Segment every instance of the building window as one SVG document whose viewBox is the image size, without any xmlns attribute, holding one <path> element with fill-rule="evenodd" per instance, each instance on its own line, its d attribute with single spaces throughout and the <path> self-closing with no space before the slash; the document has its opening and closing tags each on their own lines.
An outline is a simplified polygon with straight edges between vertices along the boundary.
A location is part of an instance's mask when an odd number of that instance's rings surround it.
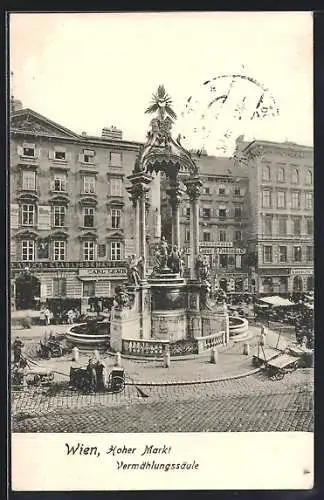
<svg viewBox="0 0 324 500">
<path fill-rule="evenodd" d="M 278 169 L 278 173 L 277 178 L 278 182 L 284 182 L 285 180 L 285 169 L 283 167 L 279 167 Z"/>
<path fill-rule="evenodd" d="M 121 227 L 121 210 L 119 209 L 113 209 L 111 210 L 112 228 L 116 229 Z"/>
<path fill-rule="evenodd" d="M 305 178 L 305 183 L 308 185 L 312 185 L 312 173 L 309 169 L 306 173 Z"/>
<path fill-rule="evenodd" d="M 56 205 L 54 207 L 54 227 L 63 227 L 65 224 L 65 220 L 66 206 Z"/>
<path fill-rule="evenodd" d="M 241 218 L 242 216 L 242 211 L 241 207 L 235 207 L 234 210 L 234 217 L 237 218 Z"/>
<path fill-rule="evenodd" d="M 203 218 L 210 218 L 211 214 L 211 209 L 209 208 L 203 208 Z"/>
<path fill-rule="evenodd" d="M 286 235 L 287 233 L 287 218 L 285 217 L 279 217 L 279 235 Z"/>
<path fill-rule="evenodd" d="M 225 195 L 226 193 L 225 188 L 224 187 L 220 187 L 218 191 L 219 195 Z"/>
<path fill-rule="evenodd" d="M 297 169 L 293 169 L 292 174 L 292 183 L 297 184 L 299 183 L 299 171 Z"/>
<path fill-rule="evenodd" d="M 300 235 L 301 233 L 301 219 L 299 218 L 293 218 L 293 234 L 296 235 Z"/>
<path fill-rule="evenodd" d="M 186 217 L 189 218 L 190 218 L 190 207 L 187 207 L 186 210 Z"/>
<path fill-rule="evenodd" d="M 210 236 L 210 232 L 203 232 L 203 241 L 207 242 L 211 241 Z"/>
<path fill-rule="evenodd" d="M 83 245 L 83 249 L 84 259 L 86 261 L 94 261 L 95 259 L 95 250 L 96 246 L 95 242 L 91 241 L 85 241 Z"/>
<path fill-rule="evenodd" d="M 87 194 L 94 194 L 95 192 L 95 184 L 96 180 L 94 176 L 84 176 L 83 179 L 83 192 Z"/>
<path fill-rule="evenodd" d="M 264 263 L 272 263 L 272 246 L 265 246 L 263 247 L 264 253 Z"/>
<path fill-rule="evenodd" d="M 84 227 L 90 228 L 94 227 L 94 221 L 95 209 L 92 207 L 84 207 Z"/>
<path fill-rule="evenodd" d="M 53 281 L 53 296 L 56 297 L 62 297 L 66 296 L 66 278 L 54 278 Z"/>
<path fill-rule="evenodd" d="M 226 240 L 227 242 L 226 235 L 226 231 L 224 230 L 220 230 L 219 233 L 219 241 L 225 242 Z"/>
<path fill-rule="evenodd" d="M 220 208 L 219 211 L 219 217 L 222 218 L 226 218 L 226 209 L 224 208 Z"/>
<path fill-rule="evenodd" d="M 278 191 L 277 194 L 277 207 L 280 208 L 285 208 L 286 206 L 286 199 L 285 192 L 283 191 Z"/>
<path fill-rule="evenodd" d="M 262 193 L 262 205 L 264 208 L 268 208 L 271 207 L 271 192 L 268 190 L 263 190 Z"/>
<path fill-rule="evenodd" d="M 65 261 L 65 254 L 66 242 L 64 241 L 54 241 L 54 251 L 53 253 L 54 257 L 54 261 Z"/>
<path fill-rule="evenodd" d="M 305 209 L 307 209 L 309 210 L 313 208 L 313 193 L 308 192 L 306 193 L 305 194 Z"/>
<path fill-rule="evenodd" d="M 190 241 L 190 231 L 189 229 L 185 229 L 185 241 Z"/>
<path fill-rule="evenodd" d="M 22 207 L 22 225 L 27 226 L 33 226 L 35 223 L 35 205 L 29 204 L 23 204 Z"/>
<path fill-rule="evenodd" d="M 105 258 L 106 256 L 106 244 L 99 244 L 98 247 L 98 257 L 101 258 Z"/>
<path fill-rule="evenodd" d="M 234 188 L 234 195 L 236 196 L 240 196 L 241 195 L 241 191 L 240 188 Z"/>
<path fill-rule="evenodd" d="M 83 297 L 94 297 L 95 295 L 95 281 L 85 281 L 83 282 L 82 293 Z"/>
<path fill-rule="evenodd" d="M 269 166 L 265 166 L 263 167 L 262 176 L 262 180 L 265 181 L 270 181 L 270 168 Z"/>
<path fill-rule="evenodd" d="M 297 191 L 293 191 L 291 197 L 292 195 L 292 208 L 295 209 L 299 209 L 300 207 L 300 193 Z"/>
<path fill-rule="evenodd" d="M 29 146 L 24 146 L 23 149 L 23 156 L 31 157 L 34 158 L 35 156 L 35 147 Z"/>
<path fill-rule="evenodd" d="M 306 260 L 309 262 L 313 261 L 313 246 L 307 246 L 306 249 Z"/>
<path fill-rule="evenodd" d="M 88 163 L 92 164 L 94 161 L 95 152 L 92 150 L 83 150 L 83 159 L 84 163 Z"/>
<path fill-rule="evenodd" d="M 208 187 L 204 187 L 203 192 L 205 194 L 210 194 L 210 188 Z"/>
<path fill-rule="evenodd" d="M 117 153 L 111 152 L 110 155 L 110 165 L 116 167 L 121 167 L 122 165 L 122 157 L 121 153 Z"/>
<path fill-rule="evenodd" d="M 240 231 L 235 231 L 234 235 L 235 237 L 235 241 L 241 241 L 242 239 L 242 232 Z"/>
<path fill-rule="evenodd" d="M 279 262 L 282 263 L 287 262 L 287 247 L 285 246 L 279 246 Z"/>
<path fill-rule="evenodd" d="M 112 178 L 110 182 L 111 194 L 113 196 L 122 196 L 122 179 L 118 178 Z"/>
<path fill-rule="evenodd" d="M 25 190 L 35 190 L 36 186 L 36 173 L 33 171 L 27 170 L 22 172 L 22 188 Z"/>
<path fill-rule="evenodd" d="M 66 192 L 67 184 L 67 179 L 65 174 L 60 174 L 58 173 L 54 175 L 54 184 L 53 189 L 54 187 L 54 191 L 61 192 Z"/>
<path fill-rule="evenodd" d="M 271 235 L 272 233 L 272 216 L 266 215 L 264 219 L 264 231 L 265 235 Z"/>
<path fill-rule="evenodd" d="M 121 243 L 119 242 L 112 242 L 111 245 L 111 260 L 115 261 L 117 260 L 121 260 Z"/>
<path fill-rule="evenodd" d="M 294 259 L 295 262 L 301 262 L 302 258 L 302 251 L 300 246 L 295 246 L 293 251 Z"/>
<path fill-rule="evenodd" d="M 28 240 L 24 241 L 22 241 L 22 261 L 34 261 L 35 249 L 35 245 L 34 241 Z"/>
<path fill-rule="evenodd" d="M 65 161 L 66 159 L 66 152 L 63 150 L 55 150 L 54 153 L 54 159 L 56 160 Z"/>
<path fill-rule="evenodd" d="M 307 235 L 313 235 L 313 219 L 307 218 L 306 221 L 306 229 Z"/>
</svg>

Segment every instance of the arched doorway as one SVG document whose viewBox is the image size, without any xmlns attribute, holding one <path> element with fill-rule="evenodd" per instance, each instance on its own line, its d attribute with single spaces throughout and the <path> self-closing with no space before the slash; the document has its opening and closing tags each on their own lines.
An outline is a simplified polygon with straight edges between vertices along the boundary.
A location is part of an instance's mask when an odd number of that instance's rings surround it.
<svg viewBox="0 0 324 500">
<path fill-rule="evenodd" d="M 313 276 L 309 276 L 307 279 L 307 290 L 310 291 L 314 290 L 314 278 Z"/>
<path fill-rule="evenodd" d="M 303 290 L 303 282 L 301 277 L 299 276 L 295 276 L 293 280 L 293 291 L 296 292 L 302 292 Z"/>
<path fill-rule="evenodd" d="M 16 280 L 16 310 L 31 309 L 35 308 L 35 297 L 40 297 L 40 281 L 36 277 L 28 275 L 19 276 Z"/>
<path fill-rule="evenodd" d="M 219 287 L 225 291 L 226 293 L 227 289 L 227 280 L 225 278 L 221 278 L 219 281 Z"/>
</svg>

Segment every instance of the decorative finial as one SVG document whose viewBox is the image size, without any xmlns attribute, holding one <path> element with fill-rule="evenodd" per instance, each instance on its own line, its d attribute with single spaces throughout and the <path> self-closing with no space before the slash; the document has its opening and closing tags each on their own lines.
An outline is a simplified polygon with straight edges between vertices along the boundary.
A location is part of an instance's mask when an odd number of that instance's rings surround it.
<svg viewBox="0 0 324 500">
<path fill-rule="evenodd" d="M 164 85 L 159 85 L 158 89 L 156 93 L 152 95 L 152 101 L 150 106 L 146 109 L 145 113 L 150 114 L 158 112 L 160 120 L 165 118 L 165 114 L 174 119 L 178 118 L 176 114 L 172 108 L 172 99 L 167 93 L 165 89 Z"/>
</svg>

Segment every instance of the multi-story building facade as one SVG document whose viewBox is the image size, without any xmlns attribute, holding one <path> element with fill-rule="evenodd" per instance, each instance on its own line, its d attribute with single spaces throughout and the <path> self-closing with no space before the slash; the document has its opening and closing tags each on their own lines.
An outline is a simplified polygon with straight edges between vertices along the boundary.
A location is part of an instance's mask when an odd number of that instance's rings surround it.
<svg viewBox="0 0 324 500">
<path fill-rule="evenodd" d="M 203 155 L 197 160 L 199 164 L 203 185 L 201 190 L 200 203 L 200 253 L 206 255 L 209 261 L 213 283 L 216 287 L 220 287 L 229 292 L 236 292 L 253 291 L 249 276 L 249 256 L 247 252 L 247 240 L 246 236 L 249 232 L 248 226 L 250 222 L 249 187 L 249 180 L 247 171 L 236 166 L 233 160 L 228 158 Z M 190 212 L 189 200 L 184 196 L 181 203 L 180 232 L 181 245 L 187 255 L 185 264 L 189 268 L 189 256 L 190 226 L 189 222 Z M 162 213 L 164 230 L 168 235 L 168 226 L 167 222 L 170 218 L 166 201 L 166 195 L 162 196 Z"/>
<path fill-rule="evenodd" d="M 116 285 L 120 284 L 126 276 L 125 259 L 130 254 L 135 253 L 133 208 L 126 190 L 126 177 L 132 172 L 140 143 L 122 140 L 122 132 L 113 127 L 103 130 L 102 137 L 91 137 L 85 134 L 79 135 L 29 109 L 20 109 L 12 112 L 11 119 L 10 166 L 11 242 L 11 295 L 13 308 L 24 308 L 32 306 L 37 300 L 51 302 L 62 299 L 86 310 L 90 298 L 104 299 L 113 296 Z M 159 203 L 154 203 L 158 197 L 154 194 L 155 186 L 153 182 L 153 192 L 147 206 L 149 219 L 159 213 Z"/>
<path fill-rule="evenodd" d="M 313 249 L 313 148 L 290 143 L 273 143 L 265 141 L 254 141 L 249 144 L 242 141 L 237 145 L 246 161 L 245 168 L 249 176 L 249 186 L 252 223 L 248 226 L 251 232 L 246 235 L 248 242 L 248 250 L 255 265 L 252 269 L 256 282 L 258 293 L 279 293 L 283 294 L 313 290 L 314 284 Z"/>
</svg>

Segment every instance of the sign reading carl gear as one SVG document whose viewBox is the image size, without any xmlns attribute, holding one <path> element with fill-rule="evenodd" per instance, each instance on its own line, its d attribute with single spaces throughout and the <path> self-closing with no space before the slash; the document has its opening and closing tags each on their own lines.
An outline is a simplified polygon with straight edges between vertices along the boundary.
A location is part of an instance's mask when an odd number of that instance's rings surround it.
<svg viewBox="0 0 324 500">
<path fill-rule="evenodd" d="M 79 272 L 79 276 L 80 278 L 85 277 L 93 277 L 98 278 L 115 277 L 122 276 L 126 274 L 126 268 L 97 268 L 92 269 L 80 269 Z"/>
</svg>

